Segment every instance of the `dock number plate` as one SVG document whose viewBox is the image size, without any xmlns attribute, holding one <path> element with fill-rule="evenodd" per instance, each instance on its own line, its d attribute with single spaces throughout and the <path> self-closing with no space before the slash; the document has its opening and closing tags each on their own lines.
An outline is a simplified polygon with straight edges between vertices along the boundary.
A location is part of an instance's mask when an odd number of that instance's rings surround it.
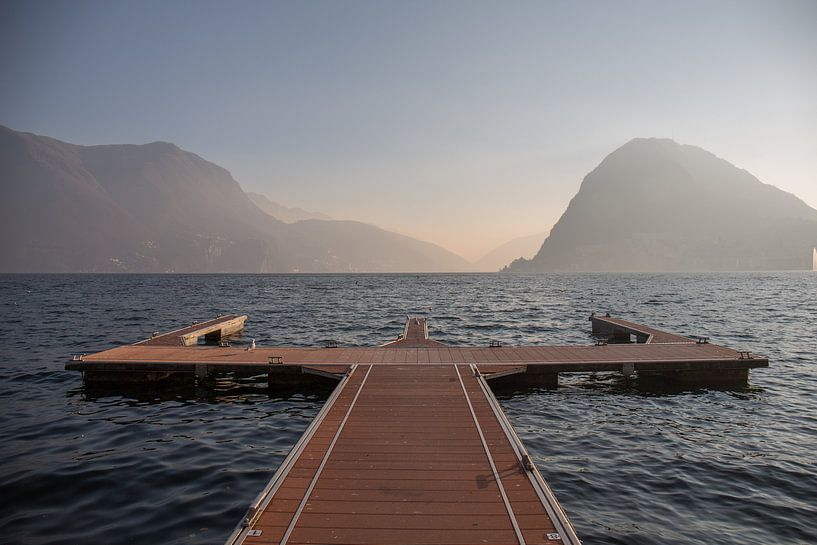
<svg viewBox="0 0 817 545">
<path fill-rule="evenodd" d="M 262 530 L 257 529 L 253 529 L 248 531 L 247 534 L 248 537 L 257 537 L 262 535 Z"/>
<path fill-rule="evenodd" d="M 561 540 L 561 537 L 559 533 L 548 533 L 546 536 L 548 540 Z"/>
</svg>

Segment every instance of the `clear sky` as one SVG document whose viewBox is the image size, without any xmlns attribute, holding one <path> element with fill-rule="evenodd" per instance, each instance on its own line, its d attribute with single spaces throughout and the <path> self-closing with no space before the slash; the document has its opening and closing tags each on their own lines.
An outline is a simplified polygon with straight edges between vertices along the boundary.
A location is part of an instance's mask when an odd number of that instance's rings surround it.
<svg viewBox="0 0 817 545">
<path fill-rule="evenodd" d="M 817 207 L 817 2 L 771 0 L 643 2 L 589 1 L 485 2 L 213 2 L 196 1 L 10 2 L 0 2 L 0 124 L 81 144 L 171 141 L 227 168 L 246 189 L 262 192 L 283 204 L 321 211 L 338 218 L 363 220 L 438 243 L 471 259 L 508 239 L 549 229 L 577 190 L 583 176 L 616 147 L 637 136 L 669 137 L 705 148 Z"/>
</svg>

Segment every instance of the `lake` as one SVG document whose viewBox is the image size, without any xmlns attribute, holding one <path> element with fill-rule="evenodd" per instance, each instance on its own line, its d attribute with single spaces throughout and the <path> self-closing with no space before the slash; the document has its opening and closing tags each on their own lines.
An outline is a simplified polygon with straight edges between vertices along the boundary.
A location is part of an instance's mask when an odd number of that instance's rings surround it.
<svg viewBox="0 0 817 545">
<path fill-rule="evenodd" d="M 406 314 L 430 312 L 430 336 L 448 344 L 589 344 L 589 312 L 606 312 L 677 333 L 707 335 L 716 343 L 769 356 L 771 368 L 752 371 L 748 388 L 736 390 L 651 391 L 606 374 L 563 376 L 559 390 L 504 391 L 497 396 L 585 544 L 678 544 L 705 541 L 721 544 L 817 544 L 817 274 L 796 272 L 715 274 L 200 275 L 0 275 L 2 374 L 0 378 L 0 539 L 4 543 L 202 544 L 223 542 L 324 402 L 330 390 L 272 392 L 261 386 L 223 381 L 208 393 L 180 391 L 86 392 L 80 374 L 62 370 L 70 354 L 98 351 L 228 312 L 250 315 L 240 343 L 310 346 L 335 338 L 343 345 L 376 345 L 395 338 L 402 330 Z"/>
</svg>

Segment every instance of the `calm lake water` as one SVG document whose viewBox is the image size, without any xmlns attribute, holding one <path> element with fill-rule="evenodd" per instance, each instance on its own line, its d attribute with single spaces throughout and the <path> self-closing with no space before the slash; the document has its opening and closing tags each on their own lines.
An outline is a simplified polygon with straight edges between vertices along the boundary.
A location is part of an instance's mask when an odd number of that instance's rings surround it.
<svg viewBox="0 0 817 545">
<path fill-rule="evenodd" d="M 686 334 L 708 335 L 715 342 L 769 356 L 772 367 L 752 372 L 749 388 L 737 391 L 645 391 L 614 376 L 577 375 L 565 378 L 559 391 L 503 392 L 501 402 L 586 544 L 817 544 L 817 273 L 751 273 L 676 275 L 354 275 L 0 276 L 0 338 L 3 351 L 0 384 L 0 539 L 2 543 L 221 544 L 326 399 L 328 391 L 276 392 L 226 382 L 205 396 L 184 392 L 129 394 L 85 391 L 80 374 L 62 370 L 69 354 L 102 350 L 222 313 L 241 312 L 250 316 L 242 343 L 312 345 L 332 337 L 347 345 L 375 345 L 401 333 L 405 315 L 432 308 L 431 331 L 433 338 L 452 344 L 553 344 L 588 343 L 590 311 L 607 312 Z"/>
</svg>

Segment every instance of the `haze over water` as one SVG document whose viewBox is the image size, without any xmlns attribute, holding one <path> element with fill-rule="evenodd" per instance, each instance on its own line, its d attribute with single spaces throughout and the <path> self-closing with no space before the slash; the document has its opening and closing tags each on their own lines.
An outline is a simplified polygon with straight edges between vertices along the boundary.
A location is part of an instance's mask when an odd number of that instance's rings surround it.
<svg viewBox="0 0 817 545">
<path fill-rule="evenodd" d="M 769 356 L 772 367 L 751 372 L 750 387 L 739 391 L 645 391 L 607 375 L 566 377 L 557 391 L 502 392 L 501 402 L 584 541 L 595 544 L 682 544 L 704 540 L 722 544 L 804 544 L 817 542 L 817 473 L 814 466 L 817 432 L 815 359 L 817 275 L 809 273 L 742 273 L 738 274 L 406 275 L 325 275 L 321 276 L 207 275 L 143 276 L 43 275 L 0 275 L 2 358 L 0 429 L 0 541 L 11 543 L 218 543 L 223 541 L 320 407 L 328 391 L 276 392 L 225 382 L 203 398 L 194 392 L 128 395 L 84 390 L 80 374 L 62 370 L 69 354 L 105 349 L 222 312 L 243 312 L 251 317 L 240 343 L 315 345 L 331 338 L 346 344 L 375 346 L 400 334 L 406 314 L 432 308 L 430 327 L 433 338 L 450 344 L 485 345 L 492 339 L 508 344 L 588 344 L 590 311 L 606 311 L 679 333 L 709 335 L 715 342 Z"/>
</svg>

